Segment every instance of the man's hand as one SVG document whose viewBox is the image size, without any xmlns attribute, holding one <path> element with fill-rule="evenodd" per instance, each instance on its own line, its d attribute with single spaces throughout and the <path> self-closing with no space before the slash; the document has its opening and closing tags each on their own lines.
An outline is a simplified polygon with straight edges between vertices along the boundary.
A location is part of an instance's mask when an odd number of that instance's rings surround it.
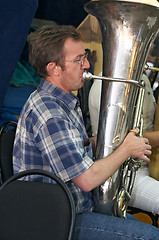
<svg viewBox="0 0 159 240">
<path fill-rule="evenodd" d="M 150 154 L 151 156 L 151 146 L 148 139 L 143 137 L 139 137 L 135 136 L 138 134 L 138 129 L 132 129 L 128 134 L 121 145 L 121 146 L 125 148 L 126 151 L 128 151 L 129 156 L 133 158 L 138 158 L 143 160 L 147 162 L 151 161 L 150 160 L 148 157 Z"/>
</svg>

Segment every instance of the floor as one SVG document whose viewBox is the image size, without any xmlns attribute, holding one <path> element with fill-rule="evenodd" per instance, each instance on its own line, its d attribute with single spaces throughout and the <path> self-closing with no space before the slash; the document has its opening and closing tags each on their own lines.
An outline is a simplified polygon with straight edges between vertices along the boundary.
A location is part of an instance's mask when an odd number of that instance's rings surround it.
<svg viewBox="0 0 159 240">
<path fill-rule="evenodd" d="M 150 216 L 146 215 L 148 214 L 141 213 L 137 213 L 132 216 L 134 216 L 140 221 L 145 223 L 152 224 L 152 220 L 151 220 Z M 159 218 L 158 220 L 158 227 L 159 225 Z"/>
</svg>

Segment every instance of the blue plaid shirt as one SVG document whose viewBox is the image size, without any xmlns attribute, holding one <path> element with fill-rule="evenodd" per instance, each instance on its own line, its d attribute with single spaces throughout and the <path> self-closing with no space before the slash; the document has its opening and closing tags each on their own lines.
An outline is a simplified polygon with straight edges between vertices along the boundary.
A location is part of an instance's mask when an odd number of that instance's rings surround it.
<svg viewBox="0 0 159 240">
<path fill-rule="evenodd" d="M 84 172 L 93 164 L 92 155 L 92 148 L 91 143 L 87 146 L 84 147 L 84 140 L 88 138 L 84 125 L 78 99 L 74 94 L 68 94 L 47 81 L 41 80 L 40 84 L 36 91 L 33 92 L 24 106 L 19 119 L 17 129 L 14 146 L 13 155 L 14 173 L 28 169 L 43 169 L 54 173 L 67 183 L 74 197 L 77 212 L 90 211 L 93 205 L 91 192 L 84 192 L 73 183 L 72 179 L 78 176 Z M 35 180 L 36 176 L 28 176 L 26 180 Z M 40 181 L 44 181 L 44 179 L 40 179 Z"/>
</svg>

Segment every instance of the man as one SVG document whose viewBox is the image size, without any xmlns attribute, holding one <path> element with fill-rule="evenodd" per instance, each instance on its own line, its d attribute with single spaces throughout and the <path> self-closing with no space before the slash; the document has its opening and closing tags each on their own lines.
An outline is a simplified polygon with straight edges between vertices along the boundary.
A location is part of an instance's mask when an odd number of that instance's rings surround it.
<svg viewBox="0 0 159 240">
<path fill-rule="evenodd" d="M 30 63 L 40 76 L 42 78 L 39 86 L 35 92 L 30 96 L 23 109 L 18 123 L 13 155 L 14 171 L 17 172 L 27 169 L 40 168 L 53 172 L 61 178 L 69 187 L 73 195 L 75 202 L 77 214 L 74 235 L 74 240 L 83 239 L 85 240 L 94 239 L 157 239 L 159 235 L 158 229 L 152 226 L 135 221 L 122 219 L 93 212 L 94 205 L 91 190 L 101 184 L 118 169 L 121 164 L 129 157 L 140 158 L 149 163 L 148 157 L 151 153 L 151 147 L 148 143 L 148 139 L 144 138 L 137 138 L 134 132 L 129 133 L 118 149 L 108 156 L 95 162 L 92 159 L 92 142 L 88 139 L 84 125 L 78 99 L 72 92 L 79 89 L 84 86 L 83 77 L 84 69 L 89 68 L 89 64 L 87 60 L 83 44 L 80 36 L 72 26 L 45 26 L 30 35 L 29 39 L 30 51 Z M 28 179 L 33 180 L 32 175 Z"/>
</svg>

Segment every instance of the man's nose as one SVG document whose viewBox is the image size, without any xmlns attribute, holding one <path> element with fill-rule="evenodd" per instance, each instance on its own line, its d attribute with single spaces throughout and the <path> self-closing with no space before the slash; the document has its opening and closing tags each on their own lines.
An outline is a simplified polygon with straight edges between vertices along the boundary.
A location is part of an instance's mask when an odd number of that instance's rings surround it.
<svg viewBox="0 0 159 240">
<path fill-rule="evenodd" d="M 86 57 L 83 65 L 82 68 L 87 69 L 91 68 L 90 67 L 90 64 L 87 58 Z"/>
</svg>

